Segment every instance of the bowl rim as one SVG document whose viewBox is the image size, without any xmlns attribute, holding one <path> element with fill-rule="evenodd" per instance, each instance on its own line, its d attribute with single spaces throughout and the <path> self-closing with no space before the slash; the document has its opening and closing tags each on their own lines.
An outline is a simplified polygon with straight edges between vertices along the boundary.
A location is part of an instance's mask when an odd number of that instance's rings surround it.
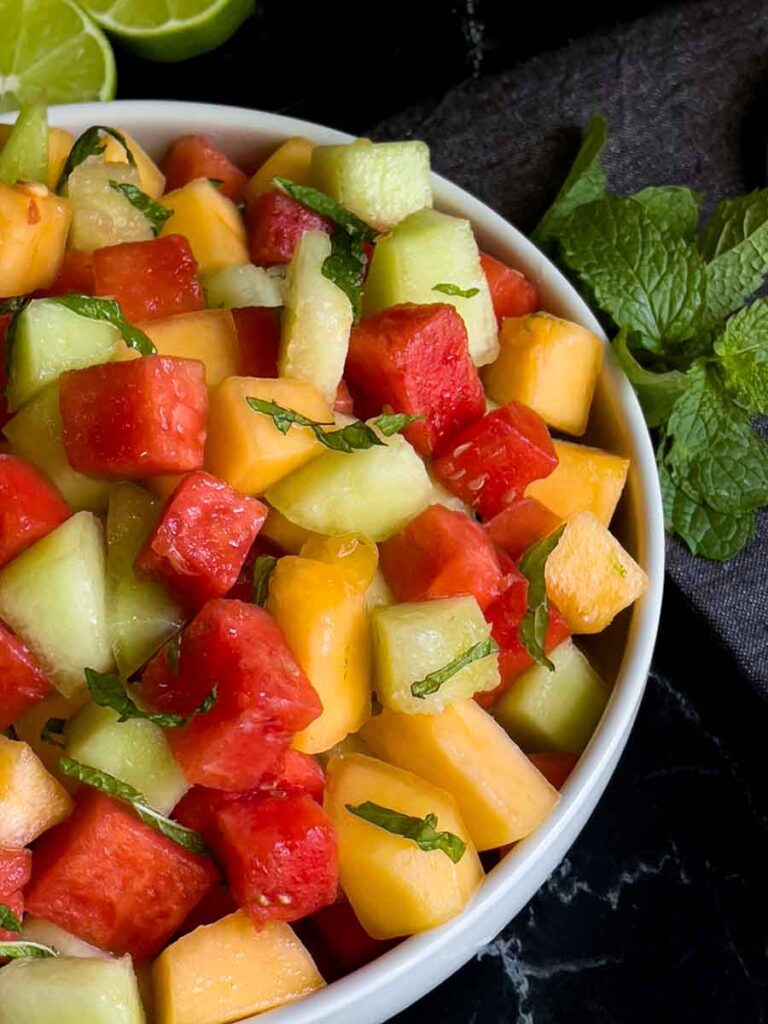
<svg viewBox="0 0 768 1024">
<path fill-rule="evenodd" d="M 609 392 L 620 411 L 632 452 L 636 484 L 634 508 L 638 541 L 637 559 L 649 575 L 650 587 L 634 608 L 621 662 L 609 704 L 588 746 L 564 788 L 559 804 L 539 829 L 517 845 L 488 875 L 464 913 L 441 927 L 407 939 L 366 966 L 300 1000 L 247 1019 L 254 1023 L 269 1019 L 270 1024 L 379 1024 L 435 987 L 486 945 L 532 896 L 570 848 L 604 790 L 626 742 L 642 698 L 658 628 L 664 580 L 664 525 L 661 495 L 652 445 L 637 398 L 608 352 L 602 372 Z M 175 136 L 194 129 L 209 135 L 242 133 L 242 142 L 275 141 L 300 134 L 321 145 L 352 141 L 354 136 L 311 122 L 279 114 L 226 105 L 180 101 L 122 100 L 50 107 L 51 124 L 77 132 L 92 124 L 113 123 L 141 139 L 143 129 Z M 500 248 L 557 299 L 561 311 L 606 339 L 604 332 L 591 310 L 566 278 L 517 228 L 472 194 L 434 173 L 435 203 L 467 217 L 497 255 Z M 16 114 L 5 114 L 0 122 L 12 121 Z"/>
</svg>

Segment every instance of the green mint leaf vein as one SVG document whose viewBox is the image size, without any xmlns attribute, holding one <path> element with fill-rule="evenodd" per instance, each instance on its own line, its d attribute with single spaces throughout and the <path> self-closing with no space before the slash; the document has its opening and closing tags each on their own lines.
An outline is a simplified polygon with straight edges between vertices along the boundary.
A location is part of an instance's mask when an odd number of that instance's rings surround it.
<svg viewBox="0 0 768 1024">
<path fill-rule="evenodd" d="M 685 391 L 690 383 L 685 373 L 674 370 L 662 373 L 654 373 L 639 364 L 629 349 L 626 330 L 622 329 L 613 341 L 611 347 L 618 362 L 636 392 L 649 427 L 658 426 L 666 422 L 677 400 Z"/>
<path fill-rule="evenodd" d="M 89 128 L 76 139 L 63 166 L 57 185 L 57 191 L 60 192 L 74 169 L 91 156 L 101 155 L 105 150 L 105 145 L 101 140 L 102 134 L 108 134 L 121 144 L 125 150 L 128 163 L 135 168 L 136 162 L 133 154 L 128 146 L 122 133 L 111 127 L 95 125 Z"/>
<path fill-rule="evenodd" d="M 370 801 L 366 801 L 356 806 L 347 803 L 346 810 L 367 822 L 394 834 L 413 841 L 424 852 L 441 851 L 454 863 L 459 863 L 466 850 L 466 843 L 458 836 L 448 831 L 437 832 L 437 816 L 431 813 L 422 818 L 404 814 Z"/>
<path fill-rule="evenodd" d="M 473 297 L 479 293 L 480 289 L 476 287 L 471 287 L 467 289 L 463 289 L 458 285 L 448 282 L 440 283 L 433 286 L 432 290 L 451 296 L 461 297 L 468 299 Z"/>
<path fill-rule="evenodd" d="M 157 202 L 135 185 L 128 183 L 121 183 L 110 179 L 109 184 L 112 189 L 121 194 L 140 212 L 144 215 L 151 227 L 153 234 L 157 236 L 165 223 L 173 214 L 172 210 L 166 208 Z"/>
<path fill-rule="evenodd" d="M 373 242 L 379 233 L 373 228 L 339 203 L 324 193 L 311 187 L 298 184 L 284 177 L 276 176 L 273 180 L 281 190 L 308 208 L 332 221 L 350 236 L 365 241 Z"/>
<path fill-rule="evenodd" d="M 687 188 L 675 186 L 647 187 L 631 197 L 642 205 L 663 233 L 669 237 L 689 241 L 695 240 L 702 196 Z"/>
<path fill-rule="evenodd" d="M 739 514 L 717 512 L 706 504 L 693 498 L 677 485 L 666 467 L 662 464 L 659 468 L 659 472 L 665 516 L 665 525 L 668 531 L 676 533 L 685 543 L 693 555 L 717 561 L 728 561 L 741 551 L 755 535 L 755 515 L 753 511 Z"/>
<path fill-rule="evenodd" d="M 7 959 L 40 959 L 44 958 L 55 957 L 59 955 L 57 951 L 51 947 L 38 943 L 21 941 L 15 942 L 0 942 L 0 960 Z"/>
<path fill-rule="evenodd" d="M 752 305 L 745 307 L 729 318 L 714 344 L 715 352 L 719 358 L 726 385 L 736 401 L 751 414 L 768 414 L 768 299 L 758 299 Z"/>
<path fill-rule="evenodd" d="M 445 666 L 428 674 L 425 678 L 413 683 L 410 688 L 412 696 L 422 699 L 438 691 L 443 684 L 473 662 L 480 660 L 497 653 L 501 649 L 492 637 L 487 638 L 474 644 Z"/>
<path fill-rule="evenodd" d="M 111 775 L 67 757 L 62 757 L 59 762 L 59 771 L 83 784 L 88 785 L 113 798 L 130 806 L 141 820 L 146 824 L 190 852 L 201 854 L 208 854 L 208 849 L 201 836 L 196 832 L 164 816 L 150 806 L 141 792 Z"/>
<path fill-rule="evenodd" d="M 255 561 L 253 571 L 253 602 L 260 607 L 265 607 L 268 599 L 270 577 L 278 562 L 276 557 L 269 555 L 260 555 Z"/>
<path fill-rule="evenodd" d="M 75 294 L 52 296 L 49 301 L 54 301 L 82 316 L 91 319 L 105 321 L 117 328 L 126 344 L 144 356 L 156 354 L 156 347 L 149 337 L 142 331 L 129 323 L 125 318 L 119 305 L 115 300 Z"/>
<path fill-rule="evenodd" d="M 22 929 L 22 925 L 20 920 L 12 910 L 7 905 L 0 902 L 0 929 L 11 932 L 20 933 Z"/>
<path fill-rule="evenodd" d="M 528 589 L 527 608 L 519 627 L 519 639 L 536 663 L 554 671 L 554 665 L 546 656 L 544 648 L 549 625 L 549 612 L 546 591 L 545 573 L 546 561 L 559 542 L 565 528 L 564 523 L 551 534 L 527 549 L 519 560 L 518 568 L 528 580 L 529 585 Z"/>
<path fill-rule="evenodd" d="M 373 426 L 359 420 L 337 429 L 331 430 L 325 429 L 335 424 L 315 421 L 293 410 L 283 407 L 272 401 L 249 397 L 245 400 L 255 412 L 271 417 L 275 426 L 281 433 L 286 434 L 292 425 L 311 429 L 319 442 L 332 451 L 350 454 L 355 451 L 368 449 L 375 446 L 383 446 L 387 443 L 381 439 L 373 427 L 377 425 L 386 436 L 391 436 L 418 418 L 397 414 L 385 414 L 372 421 Z"/>
<path fill-rule="evenodd" d="M 366 256 L 360 239 L 349 235 L 343 228 L 338 228 L 331 236 L 331 252 L 324 260 L 321 270 L 322 274 L 346 294 L 352 307 L 354 323 L 358 323 L 361 315 L 362 295 L 362 287 L 365 274 Z"/>
<path fill-rule="evenodd" d="M 141 709 L 129 695 L 122 681 L 115 675 L 98 673 L 87 667 L 85 673 L 86 684 L 93 700 L 99 706 L 109 708 L 118 713 L 120 723 L 133 719 L 143 719 L 165 728 L 179 728 L 187 725 L 193 717 L 207 713 L 215 704 L 218 697 L 215 686 L 191 717 L 170 713 L 157 713 Z"/>
<path fill-rule="evenodd" d="M 722 319 L 735 311 L 761 286 L 768 271 L 768 188 L 724 201 L 718 205 L 704 230 L 699 243 L 699 249 L 707 264 L 707 303 L 712 319 L 716 321 Z"/>
<path fill-rule="evenodd" d="M 413 423 L 424 420 L 424 415 L 414 415 L 395 413 L 384 413 L 374 418 L 371 423 L 379 432 L 388 437 L 400 432 Z"/>
</svg>

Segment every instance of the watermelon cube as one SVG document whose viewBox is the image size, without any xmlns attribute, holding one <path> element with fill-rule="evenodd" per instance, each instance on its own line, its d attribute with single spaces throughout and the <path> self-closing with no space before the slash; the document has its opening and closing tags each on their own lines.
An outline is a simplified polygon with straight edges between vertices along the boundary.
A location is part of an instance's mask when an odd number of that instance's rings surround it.
<svg viewBox="0 0 768 1024">
<path fill-rule="evenodd" d="M 445 304 L 421 305 L 408 303 L 391 307 L 365 319 L 352 331 L 345 374 L 360 413 L 367 418 L 384 409 L 424 417 L 404 430 L 406 437 L 422 455 L 430 455 L 441 439 L 480 418 L 485 410 L 485 397 L 478 373 L 469 354 L 466 329 L 463 320 L 453 306 Z"/>
<path fill-rule="evenodd" d="M 39 664 L 20 639 L 0 623 L 0 730 L 6 729 L 21 713 L 41 700 L 52 692 L 52 686 Z"/>
<path fill-rule="evenodd" d="M 24 911 L 24 900 L 22 890 L 29 880 L 31 872 L 32 854 L 28 849 L 10 849 L 0 848 L 0 904 L 8 907 L 20 921 Z M 18 933 L 0 929 L 0 942 L 18 940 Z"/>
<path fill-rule="evenodd" d="M 148 356 L 136 360 L 110 363 L 64 373 L 60 379 L 59 396 L 63 441 L 69 463 L 77 471 L 99 476 L 128 479 L 168 473 L 181 473 L 199 468 L 203 462 L 208 400 L 204 366 L 200 361 L 158 356 Z"/>
<path fill-rule="evenodd" d="M 0 903 L 8 908 L 15 916 L 21 922 L 24 912 L 25 906 L 23 892 L 19 890 L 0 897 Z M 0 942 L 13 941 L 18 941 L 19 937 L 17 932 L 0 928 Z"/>
<path fill-rule="evenodd" d="M 70 511 L 65 501 L 45 477 L 34 465 L 16 456 L 0 453 L 0 566 L 4 565 L 32 544 L 52 531 L 70 517 Z"/>
<path fill-rule="evenodd" d="M 27 892 L 27 911 L 51 922 L 94 945 L 117 955 L 131 954 L 138 963 L 156 954 L 219 878 L 211 859 L 188 851 L 142 822 L 132 809 L 92 789 L 80 792 L 75 813 L 61 826 L 48 833 L 35 849 L 32 879 Z"/>
<path fill-rule="evenodd" d="M 162 581 L 178 599 L 191 608 L 198 608 L 213 598 L 222 597 L 233 587 L 251 547 L 267 515 L 267 508 L 256 499 L 243 495 L 208 473 L 198 471 L 184 477 L 173 493 L 162 514 L 160 520 L 136 560 L 136 571 Z"/>
<path fill-rule="evenodd" d="M 198 178 L 205 178 L 216 182 L 222 194 L 235 201 L 239 199 L 241 193 L 248 180 L 247 175 L 239 168 L 209 139 L 202 135 L 186 135 L 178 138 L 172 143 L 163 163 L 163 169 L 166 179 L 166 191 L 173 191 Z"/>
<path fill-rule="evenodd" d="M 504 587 L 504 575 L 493 547 L 480 526 L 463 513 L 438 504 L 430 506 L 403 529 L 380 546 L 380 564 L 384 577 L 398 602 L 413 602 L 464 595 L 473 595 L 482 609 L 499 595 Z"/>
<path fill-rule="evenodd" d="M 281 326 L 280 308 L 257 305 L 232 309 L 231 313 L 234 321 L 241 356 L 243 376 L 259 378 L 274 378 L 278 376 L 277 364 Z"/>
<path fill-rule="evenodd" d="M 197 279 L 197 264 L 187 239 L 179 235 L 170 234 L 165 236 L 144 241 L 127 242 L 98 249 L 93 253 L 94 294 L 116 298 L 126 318 L 131 322 L 154 319 L 205 308 L 205 301 L 203 291 Z"/>
<path fill-rule="evenodd" d="M 169 663 L 166 651 L 158 653 L 143 675 L 144 697 L 151 707 L 189 715 L 216 685 L 218 698 L 212 710 L 193 719 L 186 727 L 169 731 L 168 738 L 175 755 L 190 783 L 226 790 L 243 791 L 258 785 L 264 775 L 277 767 L 295 734 L 320 715 L 322 708 L 318 697 L 287 647 L 282 632 L 268 614 L 259 607 L 239 601 L 216 599 L 204 606 L 183 634 L 177 674 Z"/>
<path fill-rule="evenodd" d="M 41 296 L 53 296 L 73 293 L 89 295 L 94 294 L 94 278 L 92 254 L 69 248 L 65 250 L 57 276 L 49 288 L 37 294 Z"/>
<path fill-rule="evenodd" d="M 480 261 L 489 289 L 494 310 L 499 326 L 505 317 L 519 317 L 533 312 L 540 308 L 540 301 L 538 291 L 535 285 L 519 271 L 509 267 L 485 253 L 480 253 Z"/>
<path fill-rule="evenodd" d="M 259 196 L 248 204 L 246 214 L 250 256 L 253 263 L 260 266 L 289 263 L 303 234 L 311 230 L 319 230 L 331 234 L 334 226 L 328 219 L 309 209 L 293 198 L 281 192 L 271 192 Z"/>
<path fill-rule="evenodd" d="M 338 902 L 319 911 L 302 924 L 302 937 L 325 978 L 331 982 L 367 964 L 397 944 L 391 940 L 385 941 L 374 939 L 366 932 L 348 902 Z"/>
<path fill-rule="evenodd" d="M 486 531 L 492 542 L 516 562 L 528 548 L 554 531 L 561 521 L 557 515 L 535 498 L 524 498 L 505 508 L 485 524 Z"/>
<path fill-rule="evenodd" d="M 440 446 L 433 464 L 433 471 L 440 482 L 452 493 L 477 510 L 484 519 L 491 518 L 507 505 L 521 497 L 528 484 L 551 473 L 557 465 L 557 458 L 548 429 L 539 415 L 520 403 L 513 402 L 485 414 L 481 419 L 454 434 Z"/>
</svg>

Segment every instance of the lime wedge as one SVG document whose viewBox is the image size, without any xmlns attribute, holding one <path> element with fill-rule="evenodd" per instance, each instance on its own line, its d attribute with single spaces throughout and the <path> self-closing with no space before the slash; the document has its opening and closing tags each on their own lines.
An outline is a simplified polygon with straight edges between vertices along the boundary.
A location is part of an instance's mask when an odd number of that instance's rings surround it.
<svg viewBox="0 0 768 1024">
<path fill-rule="evenodd" d="M 22 103 L 37 100 L 44 89 L 49 103 L 77 102 L 95 99 L 108 100 L 114 97 L 116 81 L 114 59 L 110 45 L 103 33 L 72 0 L 0 0 L 0 18 L 3 28 L 0 38 L 0 111 L 17 110 Z"/>
<path fill-rule="evenodd" d="M 256 0 L 81 0 L 82 5 L 103 29 L 112 34 L 125 46 L 141 56 L 158 61 L 171 62 L 180 61 L 213 49 L 225 42 L 254 10 Z"/>
</svg>

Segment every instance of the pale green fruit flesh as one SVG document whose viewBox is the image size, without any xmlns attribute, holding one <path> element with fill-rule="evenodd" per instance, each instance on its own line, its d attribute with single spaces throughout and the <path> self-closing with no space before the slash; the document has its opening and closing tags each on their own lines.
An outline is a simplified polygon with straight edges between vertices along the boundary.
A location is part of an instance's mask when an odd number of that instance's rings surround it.
<svg viewBox="0 0 768 1024">
<path fill-rule="evenodd" d="M 396 434 L 386 439 L 386 446 L 378 446 L 348 454 L 329 451 L 266 490 L 266 500 L 292 522 L 307 529 L 328 535 L 360 532 L 378 542 L 396 532 L 427 507 L 432 499 L 432 487 L 423 462 L 404 438 Z"/>
<path fill-rule="evenodd" d="M 105 162 L 102 157 L 89 157 L 72 172 L 67 181 L 67 192 L 72 204 L 72 219 L 69 242 L 73 248 L 89 253 L 99 248 L 126 242 L 148 240 L 154 237 L 152 226 L 144 214 L 132 204 L 127 197 L 113 187 L 110 183 L 129 184 L 141 189 L 141 183 L 137 169 L 126 163 Z"/>
<path fill-rule="evenodd" d="M 483 365 L 494 361 L 499 351 L 497 325 L 488 287 L 480 262 L 477 244 L 469 221 L 432 210 L 425 209 L 410 215 L 376 243 L 364 289 L 363 312 L 366 316 L 391 306 L 403 303 L 431 304 L 446 303 L 454 306 L 463 319 L 467 330 L 469 350 L 475 365 Z M 470 298 L 448 295 L 433 289 L 438 284 L 453 284 L 465 291 L 476 287 L 479 291 Z"/>
<path fill-rule="evenodd" d="M 449 677 L 435 693 L 419 698 L 410 693 L 412 684 L 447 666 L 475 645 L 489 637 L 490 629 L 474 597 L 459 597 L 415 603 L 408 603 L 379 607 L 373 613 L 375 691 L 382 704 L 396 711 L 407 713 L 435 714 L 453 702 L 499 686 L 498 658 L 495 654 L 474 661 Z"/>
<path fill-rule="evenodd" d="M 82 958 L 110 958 L 110 954 L 102 951 L 52 923 L 39 918 L 24 916 L 21 940 L 33 942 L 51 947 L 58 951 L 62 956 Z"/>
<path fill-rule="evenodd" d="M 123 482 L 114 487 L 110 496 L 107 520 L 107 617 L 110 640 L 119 673 L 124 678 L 128 678 L 150 658 L 180 627 L 183 621 L 182 609 L 159 583 L 138 578 L 134 570 L 134 561 L 157 523 L 163 504 L 138 485 Z"/>
<path fill-rule="evenodd" d="M 105 510 L 113 484 L 79 473 L 70 467 L 62 441 L 58 384 L 54 383 L 37 393 L 14 417 L 5 427 L 4 431 L 13 453 L 30 461 L 45 473 L 61 493 L 73 511 L 87 510 L 101 512 Z"/>
<path fill-rule="evenodd" d="M 66 697 L 73 697 L 84 689 L 84 668 L 90 667 L 97 671 L 109 672 L 113 665 L 106 624 L 106 572 L 103 533 L 100 522 L 90 512 L 80 512 L 18 556 L 0 571 L 0 618 L 18 633 L 46 670 L 54 686 Z"/>
<path fill-rule="evenodd" d="M 104 771 L 139 790 L 146 798 L 151 807 L 167 815 L 186 792 L 189 786 L 171 752 L 162 728 L 149 721 L 138 719 L 119 722 L 117 712 L 88 703 L 69 723 L 66 730 L 66 754 L 79 762 Z"/>
<path fill-rule="evenodd" d="M 52 299 L 32 300 L 18 315 L 14 328 L 8 389 L 8 404 L 11 411 L 19 409 L 44 387 L 57 380 L 60 374 L 68 370 L 84 368 L 109 361 L 115 353 L 120 338 L 118 330 L 107 322 L 90 319 L 79 315 Z"/>
<path fill-rule="evenodd" d="M 353 316 L 351 304 L 346 294 L 322 273 L 323 264 L 331 252 L 331 241 L 323 231 L 310 231 L 304 233 L 290 262 L 286 282 L 285 308 L 283 313 L 278 367 L 280 376 L 300 379 L 313 385 L 323 396 L 329 405 L 333 404 L 345 364 Z"/>
<path fill-rule="evenodd" d="M 545 666 L 534 666 L 519 676 L 493 708 L 493 714 L 515 742 L 527 752 L 541 752 L 554 751 L 580 753 L 588 742 L 604 711 L 609 695 L 608 688 L 583 654 L 570 639 L 547 655 L 555 667 L 553 672 Z"/>
<path fill-rule="evenodd" d="M 145 1024 L 146 1019 L 141 1003 L 135 974 L 129 957 L 118 959 L 62 957 L 14 961 L 0 970 L 0 1024 Z"/>
<path fill-rule="evenodd" d="M 315 187 L 329 195 L 370 225 L 381 231 L 389 230 L 411 213 L 433 205 L 431 181 L 429 147 L 421 141 L 371 143 L 367 140 L 359 140 L 351 144 L 315 147 L 312 158 L 312 177 Z"/>
<path fill-rule="evenodd" d="M 274 272 L 274 268 L 267 269 L 249 264 L 226 266 L 206 278 L 203 282 L 208 307 L 238 308 L 251 306 L 264 307 L 278 307 L 284 304 L 285 280 L 283 276 Z"/>
</svg>

